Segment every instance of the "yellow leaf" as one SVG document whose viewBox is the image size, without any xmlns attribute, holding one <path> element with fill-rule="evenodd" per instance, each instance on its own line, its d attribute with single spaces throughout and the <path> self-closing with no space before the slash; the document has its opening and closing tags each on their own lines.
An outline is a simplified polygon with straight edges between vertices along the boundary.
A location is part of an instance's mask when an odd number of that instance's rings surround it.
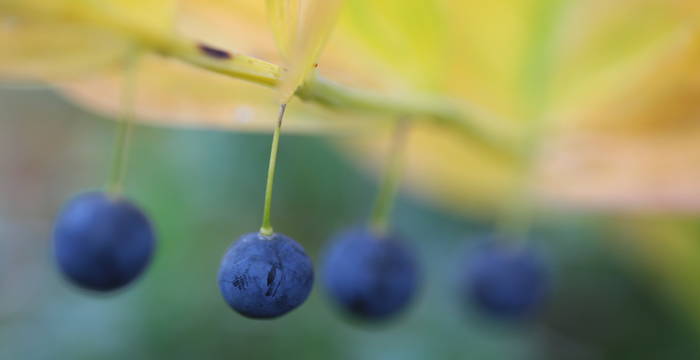
<svg viewBox="0 0 700 360">
<path fill-rule="evenodd" d="M 538 189 L 548 204 L 553 204 L 623 211 L 648 210 L 686 212 L 691 213 L 700 210 L 700 169 L 695 165 L 700 159 L 700 124 L 697 120 L 700 113 L 697 103 L 700 99 L 700 41 L 686 43 L 685 51 L 676 51 L 675 56 L 661 64 L 647 78 L 646 86 L 639 87 L 636 97 L 611 98 L 605 105 L 579 111 L 576 115 L 570 113 L 566 122 L 562 121 L 542 152 Z"/>
<path fill-rule="evenodd" d="M 0 22 L 0 78 L 13 81 L 28 80 L 55 80 L 85 75 L 101 69 L 117 60 L 126 50 L 128 45 L 124 39 L 114 36 L 109 32 L 99 27 L 88 27 L 65 22 L 41 22 L 15 17 L 4 17 Z"/>
<path fill-rule="evenodd" d="M 340 0 L 300 2 L 270 1 L 268 10 L 261 1 L 181 0 L 175 26 L 177 35 L 254 56 L 288 67 L 279 92 L 196 70 L 155 56 L 149 58 L 138 112 L 145 121 L 176 125 L 224 127 L 239 130 L 267 130 L 280 95 L 290 96 L 308 76 L 314 62 L 320 62 L 319 73 L 340 83 L 406 99 L 436 97 L 489 115 L 474 121 L 501 134 L 525 134 L 534 122 L 549 130 L 542 135 L 544 147 L 536 161 L 536 198 L 548 206 L 589 207 L 627 211 L 641 208 L 680 211 L 700 211 L 700 175 L 696 173 L 700 130 L 695 126 L 700 98 L 700 18 L 697 0 L 517 0 L 486 2 L 475 0 L 347 0 L 326 50 L 320 54 L 340 6 Z M 494 210 L 521 180 L 512 160 L 449 128 L 419 120 L 408 149 L 407 182 L 414 192 L 454 211 Z M 383 122 L 349 112 L 340 114 L 301 103 L 293 107 L 290 129 L 304 131 L 357 129 L 362 124 L 376 124 L 376 134 L 357 133 L 343 140 L 343 148 L 367 168 L 376 168 L 374 155 L 384 147 Z M 17 52 L 15 65 L 56 62 L 58 70 L 72 62 L 97 70 L 112 57 L 90 59 L 88 48 L 100 49 L 99 38 L 120 40 L 127 31 L 88 16 L 73 25 L 96 39 L 73 45 L 66 39 L 64 55 L 37 52 L 42 46 Z M 108 112 L 116 110 L 111 95 L 119 84 L 114 68 L 60 86 L 77 102 Z M 167 6 L 144 13 L 135 0 L 112 12 L 135 26 L 138 34 L 168 31 L 169 26 L 148 25 L 150 17 L 165 19 L 173 16 Z M 42 16 L 30 19 L 47 28 L 21 35 L 40 45 L 40 32 L 50 33 L 54 23 L 66 24 L 66 18 L 49 16 L 62 1 L 38 1 L 0 0 L 0 4 L 33 5 Z M 232 113 L 255 114 L 250 123 L 231 121 Z M 75 0 L 91 9 L 88 14 L 104 15 L 91 0 Z M 14 75 L 22 76 L 36 72 L 6 65 Z M 0 43 L 0 49 L 22 49 L 19 43 Z M 296 5 L 300 11 L 298 21 L 291 15 Z M 71 30 L 62 30 L 74 42 Z M 0 59 L 12 59 L 0 50 Z"/>
<path fill-rule="evenodd" d="M 147 35 L 173 31 L 175 2 L 171 0 L 0 0 L 0 77 L 14 81 L 21 79 L 51 80 L 84 75 L 119 60 L 136 40 L 123 33 L 122 26 L 133 26 L 142 34 Z"/>
<path fill-rule="evenodd" d="M 657 0 L 602 1 L 575 1 L 563 6 L 552 1 L 518 1 L 490 3 L 481 7 L 472 2 L 434 2 L 416 1 L 411 20 L 418 24 L 436 19 L 441 6 L 449 5 L 448 36 L 434 29 L 435 37 L 401 42 L 399 36 L 391 38 L 383 29 L 399 23 L 409 29 L 409 17 L 392 16 L 400 6 L 391 3 L 354 0 L 349 6 L 361 2 L 350 24 L 354 32 L 365 31 L 367 36 L 361 38 L 363 46 L 378 48 L 376 52 L 365 52 L 392 63 L 388 71 L 400 71 L 416 86 L 468 100 L 511 121 L 511 126 L 527 121 L 521 106 L 531 98 L 521 85 L 524 76 L 531 76 L 533 66 L 526 66 L 531 39 L 537 39 L 537 23 L 543 12 L 535 10 L 535 3 L 557 7 L 547 58 L 541 58 L 547 72 L 541 90 L 551 94 L 542 114 L 556 127 L 544 137 L 545 147 L 537 161 L 536 199 L 549 206 L 581 207 L 630 212 L 642 208 L 681 212 L 700 211 L 700 173 L 693 164 L 700 160 L 700 132 L 695 121 L 700 93 L 697 85 L 700 72 L 700 35 L 697 25 L 697 15 L 671 3 Z M 407 171 L 412 189 L 453 211 L 484 211 L 497 205 L 520 180 L 509 161 L 440 128 L 421 126 L 416 132 Z M 431 46 L 439 53 L 439 42 L 431 39 L 445 36 L 450 39 L 448 56 L 456 65 L 444 67 L 442 77 L 423 52 Z M 376 166 L 370 154 L 379 150 L 384 139 L 359 140 L 352 148 L 360 162 Z M 337 31 L 340 38 L 344 35 L 349 20 L 343 18 Z M 368 7 L 374 9 L 382 7 L 386 11 L 366 11 Z M 427 72 L 429 79 L 420 78 Z"/>
<path fill-rule="evenodd" d="M 290 55 L 290 47 L 294 44 L 298 31 L 300 11 L 300 7 L 299 0 L 267 0 L 267 9 L 270 26 L 272 27 L 274 37 L 281 55 L 287 62 Z"/>
<path fill-rule="evenodd" d="M 288 71 L 283 76 L 279 88 L 281 102 L 285 103 L 291 98 L 298 87 L 302 84 L 313 69 L 320 54 L 331 32 L 341 8 L 342 0 L 308 0 L 304 5 L 301 15 L 298 33 L 291 37 L 292 43 L 289 47 Z"/>
</svg>

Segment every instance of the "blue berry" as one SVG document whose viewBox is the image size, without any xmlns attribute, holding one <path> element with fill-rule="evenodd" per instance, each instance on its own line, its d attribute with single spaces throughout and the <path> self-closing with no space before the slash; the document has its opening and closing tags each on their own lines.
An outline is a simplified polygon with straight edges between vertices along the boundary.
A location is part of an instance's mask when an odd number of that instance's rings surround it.
<svg viewBox="0 0 700 360">
<path fill-rule="evenodd" d="M 492 316 L 508 318 L 516 318 L 532 314 L 542 302 L 548 288 L 548 275 L 544 264 L 532 248 L 502 245 L 492 242 L 480 245 L 471 256 L 463 271 L 462 296 L 472 303 L 482 312 Z"/>
<path fill-rule="evenodd" d="M 59 215 L 54 228 L 54 249 L 57 262 L 64 275 L 78 286 L 95 291 L 109 291 L 125 286 L 141 274 L 152 258 L 155 245 L 154 234 L 149 221 L 139 208 L 123 198 L 116 198 L 102 192 L 89 192 L 78 195 L 67 203 Z"/>
<path fill-rule="evenodd" d="M 323 263 L 324 285 L 332 300 L 336 302 L 344 312 L 364 320 L 382 320 L 398 313 L 408 305 L 415 295 L 418 287 L 418 268 L 415 254 L 406 247 L 401 239 L 394 235 L 378 237 L 366 228 L 359 227 L 346 230 L 333 238 L 325 255 Z"/>
<path fill-rule="evenodd" d="M 246 317 L 260 319 L 279 317 L 301 305 L 307 298 L 312 288 L 314 275 L 312 262 L 302 247 L 294 240 L 282 234 L 276 233 L 269 237 L 256 233 L 250 233 L 242 236 L 230 246 L 223 258 L 218 275 L 218 282 L 222 295 L 231 308 Z"/>
</svg>

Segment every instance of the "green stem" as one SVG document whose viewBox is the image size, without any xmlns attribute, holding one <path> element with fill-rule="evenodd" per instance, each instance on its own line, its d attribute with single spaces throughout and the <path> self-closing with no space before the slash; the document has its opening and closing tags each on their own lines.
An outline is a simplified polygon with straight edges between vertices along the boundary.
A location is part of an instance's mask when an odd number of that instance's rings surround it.
<svg viewBox="0 0 700 360">
<path fill-rule="evenodd" d="M 373 210 L 370 222 L 370 226 L 372 230 L 380 238 L 384 236 L 388 230 L 391 211 L 393 207 L 398 190 L 403 167 L 404 152 L 408 130 L 408 124 L 406 119 L 398 119 L 391 143 L 391 148 L 388 157 L 387 166 L 382 178 L 380 187 Z"/>
<path fill-rule="evenodd" d="M 128 159 L 128 154 L 133 125 L 133 117 L 136 83 L 137 67 L 139 55 L 135 51 L 127 56 L 124 68 L 124 74 L 122 81 L 120 100 L 120 114 L 118 134 L 115 142 L 111 173 L 107 187 L 108 191 L 116 196 L 121 194 L 127 171 Z"/>
<path fill-rule="evenodd" d="M 496 151 L 512 154 L 518 141 L 516 134 L 498 126 L 506 122 L 493 115 L 464 103 L 448 100 L 444 98 L 424 95 L 398 96 L 361 89 L 348 87 L 321 76 L 316 71 L 297 90 L 295 95 L 303 101 L 313 102 L 333 109 L 391 116 L 409 114 L 416 119 L 434 121 L 451 128 Z M 211 59 L 198 50 L 201 44 L 179 39 L 170 39 L 159 46 L 161 53 L 204 69 L 224 75 L 245 80 L 265 86 L 277 87 L 283 70 L 278 66 L 255 58 L 232 52 L 226 52 L 231 57 L 223 59 Z"/>
<path fill-rule="evenodd" d="M 270 218 L 274 178 L 275 174 L 276 162 L 278 151 L 282 123 L 286 108 L 286 104 L 281 104 L 277 121 L 274 129 L 269 161 L 265 194 L 263 217 L 262 225 L 259 232 L 266 237 L 272 236 L 274 232 L 272 227 Z"/>
<path fill-rule="evenodd" d="M 435 121 L 451 127 L 469 138 L 511 157 L 514 152 L 514 146 L 518 141 L 518 134 L 511 128 L 502 126 L 505 121 L 463 102 L 452 101 L 448 99 L 420 94 L 400 96 L 347 87 L 326 79 L 315 73 L 297 90 L 296 95 L 302 100 L 314 102 L 340 110 L 362 111 L 369 113 L 396 116 L 407 114 L 420 121 Z M 159 31 L 139 23 L 128 20 L 118 12 L 111 8 L 85 9 L 79 7 L 69 14 L 72 21 L 82 21 L 91 25 L 98 24 L 132 40 L 143 47 L 165 56 L 171 57 L 205 70 L 271 87 L 277 87 L 284 70 L 279 66 L 257 58 L 225 49 L 214 48 L 203 43 L 180 37 L 169 31 Z"/>
<path fill-rule="evenodd" d="M 493 115 L 464 103 L 449 100 L 443 97 L 437 97 L 417 94 L 412 96 L 404 95 L 399 96 L 366 90 L 351 88 L 314 74 L 298 89 L 296 94 L 301 100 L 313 102 L 331 108 L 339 110 L 348 110 L 395 117 L 397 116 L 410 115 L 414 121 L 434 121 L 468 137 L 492 150 L 511 155 L 517 151 L 518 135 L 510 129 L 506 129 L 499 126 L 507 122 Z"/>
</svg>

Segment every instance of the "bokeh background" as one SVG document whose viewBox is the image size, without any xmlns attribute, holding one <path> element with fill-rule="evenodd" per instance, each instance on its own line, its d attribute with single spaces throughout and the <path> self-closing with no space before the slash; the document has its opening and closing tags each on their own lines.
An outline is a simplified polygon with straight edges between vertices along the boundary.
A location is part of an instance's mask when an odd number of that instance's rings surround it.
<svg viewBox="0 0 700 360">
<path fill-rule="evenodd" d="M 482 220 L 446 213 L 403 193 L 394 213 L 395 228 L 406 235 L 419 254 L 424 274 L 420 296 L 404 315 L 387 325 L 367 327 L 347 321 L 327 302 L 318 281 L 308 302 L 287 316 L 273 321 L 250 321 L 232 312 L 220 297 L 215 279 L 221 255 L 234 238 L 259 226 L 270 135 L 156 128 L 141 125 L 135 129 L 126 194 L 141 204 L 152 217 L 159 236 L 157 257 L 144 276 L 126 291 L 106 296 L 94 296 L 69 285 L 58 272 L 51 256 L 51 235 L 53 218 L 64 201 L 77 192 L 102 186 L 109 171 L 116 123 L 79 108 L 48 89 L 28 87 L 4 87 L 0 94 L 0 359 L 504 359 L 691 359 L 700 357 L 697 329 L 688 313 L 667 293 L 663 284 L 623 241 L 615 241 L 614 219 L 590 213 L 566 212 L 537 225 L 535 240 L 552 267 L 554 290 L 538 317 L 515 323 L 506 323 L 481 317 L 454 296 L 455 269 L 465 251 L 492 225 Z M 341 227 L 364 221 L 376 189 L 375 178 L 360 170 L 325 137 L 286 134 L 282 139 L 273 211 L 275 228 L 299 240 L 317 263 L 325 240 Z"/>
</svg>

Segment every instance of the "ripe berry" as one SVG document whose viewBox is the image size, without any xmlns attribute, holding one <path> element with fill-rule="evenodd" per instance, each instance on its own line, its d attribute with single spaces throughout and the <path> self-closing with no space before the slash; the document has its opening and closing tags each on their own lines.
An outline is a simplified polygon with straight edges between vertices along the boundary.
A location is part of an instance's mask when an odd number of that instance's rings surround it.
<svg viewBox="0 0 700 360">
<path fill-rule="evenodd" d="M 78 286 L 95 291 L 108 291 L 117 289 L 133 281 L 146 267 L 150 261 L 154 250 L 154 234 L 148 219 L 139 208 L 123 198 L 115 198 L 103 192 L 89 192 L 78 195 L 67 203 L 59 215 L 54 228 L 54 247 L 56 260 L 63 274 Z"/>
<path fill-rule="evenodd" d="M 547 273 L 544 263 L 531 248 L 502 245 L 490 242 L 480 245 L 465 264 L 461 292 L 463 297 L 474 304 L 477 308 L 488 315 L 512 318 L 521 317 L 532 313 L 541 303 L 548 288 Z"/>
<path fill-rule="evenodd" d="M 354 228 L 345 231 L 333 238 L 325 255 L 323 265 L 324 285 L 331 298 L 340 305 L 341 309 L 349 314 L 364 320 L 381 320 L 396 314 L 407 306 L 416 293 L 418 280 L 418 267 L 414 253 L 406 247 L 400 238 L 394 235 L 378 237 L 366 228 Z"/>
<path fill-rule="evenodd" d="M 267 237 L 256 232 L 244 235 L 231 245 L 223 257 L 218 276 L 219 287 L 224 298 L 231 308 L 246 317 L 259 319 L 274 318 L 283 315 L 301 305 L 307 298 L 312 288 L 314 275 L 312 262 L 302 247 L 294 240 L 282 234 L 276 233 Z"/>
</svg>

